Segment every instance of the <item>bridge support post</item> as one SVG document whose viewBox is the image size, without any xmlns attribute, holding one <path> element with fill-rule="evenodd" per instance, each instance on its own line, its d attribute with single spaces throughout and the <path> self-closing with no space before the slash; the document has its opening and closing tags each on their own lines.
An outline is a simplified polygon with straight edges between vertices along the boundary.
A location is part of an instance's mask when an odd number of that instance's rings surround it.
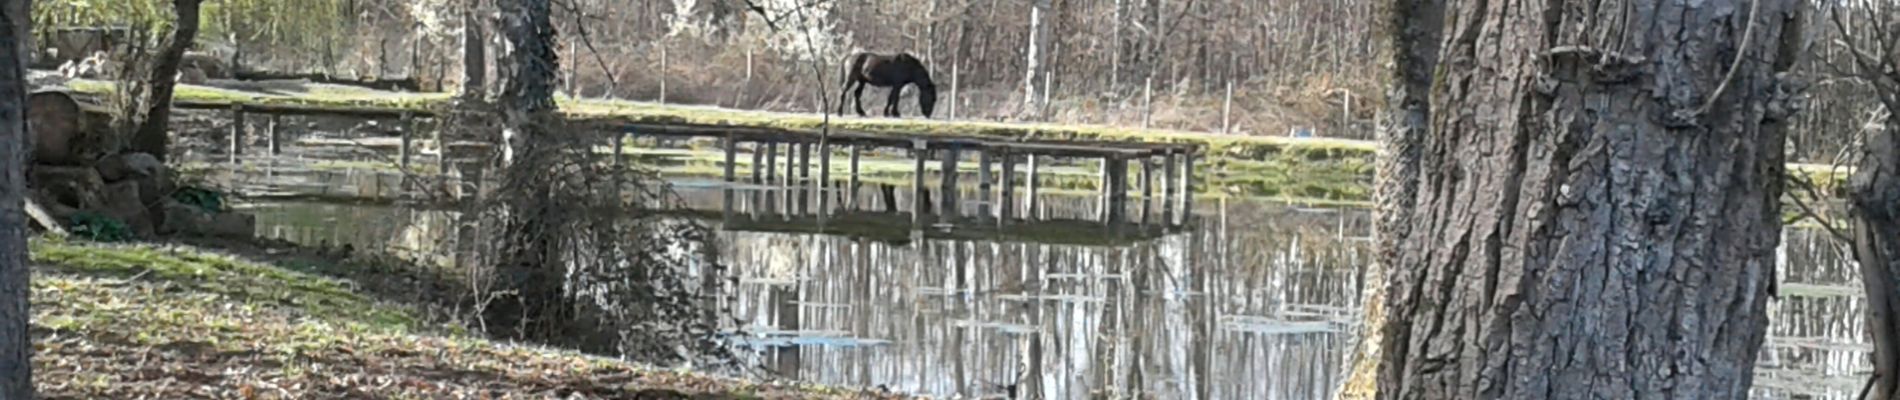
<svg viewBox="0 0 1900 400">
<path fill-rule="evenodd" d="M 926 161 L 929 156 L 927 142 L 920 140 L 913 140 L 912 154 L 914 161 L 914 171 L 912 205 L 913 227 L 921 228 L 924 222 L 924 215 L 928 206 L 925 199 L 926 183 Z"/>
<path fill-rule="evenodd" d="M 756 184 L 763 184 L 763 166 L 764 142 L 754 142 L 752 148 L 751 179 L 751 183 Z"/>
<path fill-rule="evenodd" d="M 993 153 L 998 150 L 985 148 L 979 151 L 979 163 L 978 178 L 979 197 L 984 205 L 978 211 L 979 220 L 989 218 L 992 214 L 991 209 L 998 204 L 992 196 L 992 177 L 991 170 L 993 162 Z"/>
<path fill-rule="evenodd" d="M 444 136 L 445 127 L 442 118 L 435 118 L 436 125 L 433 128 L 432 136 L 437 148 L 436 167 L 437 175 L 441 176 L 445 176 L 449 170 L 449 160 L 450 148 L 448 142 Z M 275 148 L 275 122 L 273 122 L 272 137 L 273 135 L 273 155 L 276 151 Z"/>
<path fill-rule="evenodd" d="M 275 156 L 281 154 L 281 146 L 279 142 L 279 133 L 280 117 L 277 115 L 272 115 L 269 120 L 267 127 L 267 137 L 268 155 Z"/>
<path fill-rule="evenodd" d="M 761 143 L 765 148 L 765 153 L 764 158 L 765 166 L 764 183 L 768 185 L 775 185 L 778 183 L 776 163 L 778 146 L 776 142 L 767 141 Z"/>
<path fill-rule="evenodd" d="M 856 209 L 859 202 L 860 170 L 860 158 L 863 147 L 859 144 L 852 144 L 850 149 L 849 170 L 849 180 L 848 187 L 849 197 L 848 206 L 852 209 Z"/>
<path fill-rule="evenodd" d="M 819 166 L 819 184 L 821 188 L 831 188 L 837 186 L 831 182 L 831 146 L 828 144 L 821 144 L 817 150 L 819 154 L 820 161 Z"/>
<path fill-rule="evenodd" d="M 798 176 L 798 181 L 800 185 L 809 185 L 811 172 L 811 157 L 812 143 L 807 142 L 800 143 L 798 153 L 799 157 Z"/>
<path fill-rule="evenodd" d="M 1152 156 L 1145 156 L 1141 158 L 1141 179 L 1140 184 L 1142 188 L 1140 222 L 1145 225 L 1150 221 L 1152 205 L 1157 201 L 1154 197 L 1155 188 L 1154 173 L 1157 166 Z M 1160 200 L 1165 201 L 1165 198 Z"/>
<path fill-rule="evenodd" d="M 798 182 L 797 171 L 798 167 L 797 158 L 797 143 L 785 143 L 785 155 L 783 160 L 785 165 L 783 173 L 782 186 L 787 188 L 795 186 Z"/>
<path fill-rule="evenodd" d="M 1109 170 L 1107 186 L 1109 190 L 1107 201 L 1106 222 L 1110 224 L 1118 224 L 1124 221 L 1127 206 L 1128 182 L 1128 160 L 1120 157 L 1110 157 L 1105 162 Z"/>
<path fill-rule="evenodd" d="M 404 112 L 401 116 L 401 120 L 399 126 L 401 130 L 398 160 L 399 168 L 405 175 L 409 173 L 411 156 L 411 150 L 416 124 L 412 114 L 408 112 Z"/>
<path fill-rule="evenodd" d="M 1034 220 L 1042 218 L 1039 193 L 1040 185 L 1040 155 L 1030 154 L 1027 159 L 1028 169 L 1028 175 L 1025 180 L 1027 190 L 1026 195 L 1027 210 L 1024 213 L 1025 217 L 1029 219 Z"/>
<path fill-rule="evenodd" d="M 1178 156 L 1173 149 L 1163 150 L 1161 157 L 1163 171 L 1160 180 L 1161 190 L 1159 202 L 1161 206 L 1161 215 L 1164 220 L 1172 220 L 1174 208 L 1173 204 L 1174 194 L 1176 190 L 1174 181 L 1178 176 L 1177 160 Z"/>
<path fill-rule="evenodd" d="M 818 211 L 823 222 L 822 217 L 830 212 L 832 195 L 829 190 L 836 187 L 830 180 L 831 161 L 831 148 L 829 143 L 820 143 L 816 150 L 819 155 L 819 177 L 816 183 L 817 191 L 817 195 L 819 199 Z"/>
<path fill-rule="evenodd" d="M 735 180 L 735 168 L 734 163 L 736 156 L 733 149 L 737 146 L 729 135 L 724 140 L 726 152 L 725 181 L 729 184 L 722 189 L 723 200 L 722 207 L 722 223 L 726 225 L 730 225 L 734 214 L 735 190 L 731 185 Z"/>
<path fill-rule="evenodd" d="M 1014 156 L 1005 150 L 1001 156 L 1001 172 L 1000 179 L 1001 195 L 995 207 L 999 224 L 1005 223 L 1014 216 L 1016 203 L 1014 194 L 1015 180 L 1015 167 Z"/>
<path fill-rule="evenodd" d="M 234 105 L 231 109 L 233 116 L 233 122 L 229 136 L 228 162 L 231 164 L 239 164 L 242 153 L 242 145 L 245 129 L 247 125 L 245 119 L 246 113 L 241 105 Z"/>
<path fill-rule="evenodd" d="M 612 139 L 613 158 L 611 162 L 612 165 L 621 165 L 624 161 L 624 143 L 627 138 L 625 132 L 621 131 L 617 131 L 608 136 Z"/>
<path fill-rule="evenodd" d="M 724 152 L 724 180 L 728 185 L 737 182 L 736 177 L 737 144 L 733 135 L 729 133 L 722 139 L 722 145 Z M 731 192 L 729 188 L 727 191 L 729 198 Z M 619 143 L 618 138 L 615 143 Z"/>
<path fill-rule="evenodd" d="M 1105 156 L 1099 161 L 1098 178 L 1098 199 L 1097 220 L 1105 222 L 1108 220 L 1112 192 L 1112 166 L 1113 162 L 1112 157 Z"/>
<path fill-rule="evenodd" d="M 1189 222 L 1193 210 L 1192 206 L 1194 191 L 1194 183 L 1193 179 L 1194 173 L 1194 163 L 1196 156 L 1193 152 L 1182 153 L 1180 181 L 1179 208 L 1179 218 L 1177 223 L 1184 225 Z"/>
<path fill-rule="evenodd" d="M 960 149 L 957 143 L 949 143 L 942 152 L 940 171 L 942 175 L 941 186 L 939 190 L 939 195 L 941 199 L 938 214 L 942 223 L 951 223 L 952 219 L 960 214 L 957 188 L 958 170 L 958 163 L 960 156 Z"/>
<path fill-rule="evenodd" d="M 879 184 L 883 212 L 897 213 L 899 209 L 897 203 L 895 192 L 895 186 L 890 184 Z"/>
</svg>

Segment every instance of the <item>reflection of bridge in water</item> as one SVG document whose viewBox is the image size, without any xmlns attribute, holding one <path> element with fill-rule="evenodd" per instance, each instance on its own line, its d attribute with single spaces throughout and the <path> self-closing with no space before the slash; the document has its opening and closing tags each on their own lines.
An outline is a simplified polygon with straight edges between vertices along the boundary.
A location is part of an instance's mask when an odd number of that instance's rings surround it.
<svg viewBox="0 0 1900 400">
<path fill-rule="evenodd" d="M 831 201 L 836 196 L 847 210 L 860 211 L 860 160 L 864 151 L 884 148 L 908 151 L 914 167 L 908 213 L 914 228 L 922 231 L 930 222 L 926 215 L 937 214 L 939 226 L 947 226 L 967 217 L 1007 225 L 1023 214 L 1023 221 L 1048 221 L 1040 214 L 1041 166 L 1051 158 L 1098 159 L 1097 187 L 1101 200 L 1095 220 L 1113 228 L 1129 221 L 1130 163 L 1138 164 L 1142 223 L 1186 224 L 1191 217 L 1193 164 L 1201 145 L 1099 141 L 1034 142 L 975 137 L 840 131 L 824 134 L 770 128 L 629 124 L 622 127 L 627 134 L 652 136 L 719 139 L 723 153 L 723 178 L 729 184 L 739 184 L 738 153 L 745 147 L 752 159 L 749 183 L 756 187 L 787 190 L 788 206 L 781 209 L 803 215 L 813 199 L 818 203 L 816 215 L 821 219 L 833 210 Z M 965 215 L 959 163 L 967 161 L 964 151 L 975 153 L 975 182 L 978 210 Z M 847 178 L 839 182 L 831 178 L 833 146 L 843 147 L 849 154 Z M 894 186 L 882 186 L 882 212 L 900 212 Z M 940 163 L 935 202 L 931 201 L 928 162 L 934 159 Z M 1019 184 L 1027 192 L 1020 210 L 1014 202 Z M 817 178 L 812 177 L 814 149 L 818 155 Z M 1151 221 L 1156 203 L 1161 203 L 1158 218 Z M 758 191 L 765 196 L 757 201 L 769 202 L 769 191 Z M 1017 173 L 1018 162 L 1026 165 L 1026 173 Z M 736 200 L 727 199 L 728 210 Z"/>
<path fill-rule="evenodd" d="M 812 186 L 774 187 L 717 184 L 718 190 L 684 190 L 688 206 L 720 204 L 721 208 L 680 210 L 674 214 L 718 221 L 726 231 L 837 235 L 900 245 L 926 239 L 983 240 L 1078 245 L 1121 245 L 1150 240 L 1185 229 L 1189 226 L 1156 210 L 1160 199 L 1140 198 L 1136 219 L 1109 223 L 1091 217 L 1103 214 L 1099 208 L 1108 204 L 1093 197 L 1040 195 L 1031 209 L 1030 200 L 977 194 L 981 200 L 966 202 L 958 215 L 941 214 L 935 219 L 918 218 L 930 211 L 926 204 L 923 213 L 916 208 L 924 201 L 904 201 L 928 197 L 923 191 L 909 191 L 910 199 L 899 200 L 894 186 L 882 185 L 883 194 L 854 193 L 850 190 L 820 188 Z M 1052 209 L 1045 202 L 1093 203 L 1086 206 L 1072 205 Z M 1028 211 L 1006 211 L 1002 209 L 1020 209 Z"/>
</svg>

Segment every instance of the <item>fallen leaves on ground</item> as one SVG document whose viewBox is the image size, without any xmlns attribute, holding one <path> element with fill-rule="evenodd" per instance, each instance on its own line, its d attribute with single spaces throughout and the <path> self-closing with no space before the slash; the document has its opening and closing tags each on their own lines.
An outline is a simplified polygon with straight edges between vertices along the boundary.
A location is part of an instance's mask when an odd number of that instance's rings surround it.
<svg viewBox="0 0 1900 400">
<path fill-rule="evenodd" d="M 476 338 L 438 335 L 410 326 L 391 326 L 312 316 L 300 306 L 277 301 L 286 288 L 254 287 L 244 291 L 202 291 L 195 285 L 143 276 L 136 279 L 43 263 L 35 267 L 33 294 L 36 386 L 42 399 L 833 399 L 901 398 L 895 395 L 790 384 L 770 384 L 688 373 L 649 369 L 619 361 L 542 348 L 508 345 Z"/>
</svg>

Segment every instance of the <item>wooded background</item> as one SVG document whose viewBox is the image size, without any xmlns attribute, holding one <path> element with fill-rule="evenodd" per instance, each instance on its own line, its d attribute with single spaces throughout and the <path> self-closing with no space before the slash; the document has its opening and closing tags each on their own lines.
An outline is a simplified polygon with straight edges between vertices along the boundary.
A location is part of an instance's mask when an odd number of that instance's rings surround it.
<svg viewBox="0 0 1900 400">
<path fill-rule="evenodd" d="M 1289 135 L 1293 130 L 1311 129 L 1316 136 L 1370 139 L 1384 96 L 1384 47 L 1378 45 L 1375 1 L 1339 0 L 554 0 L 562 94 L 766 110 L 817 112 L 825 97 L 836 102 L 841 59 L 852 50 L 907 51 L 927 61 L 944 97 L 937 113 L 963 119 L 1019 120 L 1166 128 L 1254 135 Z M 460 86 L 464 14 L 473 8 L 492 32 L 495 10 L 483 0 L 225 0 L 206 3 L 199 50 L 251 70 L 333 73 L 346 76 L 419 78 L 427 88 Z M 1855 81 L 1816 78 L 1808 105 L 1790 131 L 1788 148 L 1794 161 L 1832 162 L 1879 107 Z M 44 40 L 62 28 L 124 26 L 157 39 L 170 17 L 166 0 L 76 0 L 44 3 L 35 8 L 36 34 Z M 1816 74 L 1842 50 L 1826 44 L 1839 33 L 1816 30 L 1801 73 Z M 1029 72 L 1033 33 L 1041 30 L 1049 39 L 1036 75 Z M 489 56 L 500 52 L 493 32 L 485 36 Z M 866 102 L 883 102 L 882 90 L 871 90 Z M 916 116 L 915 103 L 906 96 L 904 114 Z M 1231 111 L 1223 118 L 1229 83 L 1232 87 Z"/>
</svg>

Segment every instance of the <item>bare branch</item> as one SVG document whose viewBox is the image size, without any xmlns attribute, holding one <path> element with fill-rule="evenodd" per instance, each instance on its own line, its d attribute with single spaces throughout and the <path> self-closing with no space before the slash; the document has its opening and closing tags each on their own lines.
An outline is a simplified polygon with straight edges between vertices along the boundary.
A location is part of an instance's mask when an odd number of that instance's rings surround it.
<svg viewBox="0 0 1900 400">
<path fill-rule="evenodd" d="M 1801 174 L 1785 173 L 1786 180 L 1805 193 L 1792 193 L 1787 196 L 1798 207 L 1800 219 L 1812 219 L 1840 243 L 1852 243 L 1852 237 L 1848 235 L 1830 219 L 1825 205 L 1817 205 L 1810 203 L 1810 199 L 1823 199 L 1828 197 L 1823 195 L 1811 178 Z"/>
<path fill-rule="evenodd" d="M 744 0 L 746 7 L 752 12 L 761 17 L 770 29 L 775 32 L 780 30 L 776 23 L 775 19 L 771 17 L 769 11 L 764 7 L 751 0 Z"/>
<path fill-rule="evenodd" d="M 588 29 L 585 20 L 589 15 L 571 1 L 555 1 L 564 6 L 570 14 L 574 16 L 574 23 L 576 27 L 576 32 L 608 80 L 610 91 L 619 87 L 618 77 L 614 75 L 614 70 L 610 69 L 601 53 L 593 43 L 592 36 Z"/>
</svg>

